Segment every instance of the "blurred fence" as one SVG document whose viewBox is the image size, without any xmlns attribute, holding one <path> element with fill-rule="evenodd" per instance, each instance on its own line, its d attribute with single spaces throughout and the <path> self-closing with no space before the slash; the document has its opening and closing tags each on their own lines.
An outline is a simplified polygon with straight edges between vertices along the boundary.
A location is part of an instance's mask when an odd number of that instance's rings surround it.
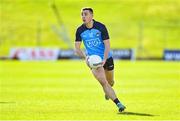
<svg viewBox="0 0 180 121">
<path fill-rule="evenodd" d="M 149 2 L 141 0 L 137 5 L 136 1 L 108 1 L 100 2 L 96 1 L 92 2 L 88 2 L 88 5 L 94 7 L 98 15 L 96 15 L 97 21 L 102 21 L 107 27 L 109 31 L 111 40 L 111 49 L 131 49 L 135 50 L 136 54 L 136 58 L 140 59 L 149 58 L 156 58 L 160 59 L 163 58 L 163 54 L 165 49 L 171 49 L 180 50 L 180 42 L 179 38 L 180 34 L 180 19 L 177 14 L 178 14 L 179 5 L 174 1 L 164 2 L 160 2 L 153 1 Z M 86 2 L 73 1 L 69 2 L 63 1 L 56 1 L 59 9 L 55 8 L 56 17 L 53 12 L 52 8 L 49 4 L 52 0 L 39 0 L 35 1 L 17 0 L 16 1 L 2 0 L 0 6 L 1 10 L 0 15 L 0 56 L 8 56 L 11 48 L 20 47 L 42 47 L 66 49 L 70 48 L 71 50 L 74 42 L 75 32 L 78 25 L 81 24 L 79 13 L 82 6 L 86 5 Z M 147 15 L 146 16 L 147 12 L 141 12 L 144 10 L 141 8 L 149 7 L 148 10 L 153 10 L 154 14 Z M 109 6 L 111 2 L 112 10 L 104 14 L 107 5 Z M 164 13 L 164 7 L 166 7 L 166 11 L 167 15 Z M 66 38 L 69 37 L 70 41 L 66 42 Z M 61 18 L 60 22 L 57 21 L 57 18 Z M 134 13 L 133 9 L 138 11 Z M 118 13 L 113 14 L 115 10 Z M 63 23 L 63 25 L 59 25 L 58 23 Z M 166 5 L 171 5 L 170 8 Z M 124 11 L 118 11 L 119 9 Z M 126 11 L 128 13 L 122 13 Z M 170 11 L 168 13 L 168 8 Z M 98 6 L 101 5 L 102 7 Z"/>
<path fill-rule="evenodd" d="M 142 59 L 145 58 L 161 58 L 163 57 L 163 53 L 165 49 L 173 49 L 177 50 L 180 49 L 180 42 L 179 37 L 180 25 L 178 24 L 168 24 L 164 25 L 160 24 L 145 24 L 145 22 L 141 21 L 141 22 L 137 24 L 137 26 L 136 31 L 130 29 L 135 29 L 127 26 L 119 27 L 130 32 L 123 33 L 119 32 L 119 40 L 114 40 L 116 41 L 111 40 L 111 48 L 114 49 L 123 49 L 130 48 L 135 50 L 136 52 L 136 58 Z M 31 28 L 25 28 L 30 30 L 27 30 L 32 32 L 30 33 L 25 32 L 25 34 L 21 33 L 17 33 L 18 31 L 18 27 L 10 26 L 12 27 L 5 28 L 1 30 L 0 37 L 0 56 L 8 56 L 11 48 L 18 47 L 49 47 L 54 48 L 52 47 L 63 49 L 67 49 L 69 48 L 64 41 L 59 41 L 57 37 L 55 40 L 51 39 L 47 39 L 45 33 L 50 33 L 49 36 L 52 36 L 51 33 L 53 33 L 51 29 L 51 27 L 47 27 L 47 29 L 42 28 L 43 23 L 37 22 L 37 27 Z M 72 44 L 74 40 L 72 36 Z M 54 34 L 53 37 L 54 36 L 58 36 Z M 111 36 L 113 39 L 113 34 Z M 131 32 L 132 30 L 133 32 L 132 34 Z"/>
</svg>

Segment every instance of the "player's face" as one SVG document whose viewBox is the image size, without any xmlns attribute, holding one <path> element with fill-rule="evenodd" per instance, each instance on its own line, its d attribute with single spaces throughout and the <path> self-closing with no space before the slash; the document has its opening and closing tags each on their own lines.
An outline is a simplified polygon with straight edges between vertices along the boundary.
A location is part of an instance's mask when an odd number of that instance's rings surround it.
<svg viewBox="0 0 180 121">
<path fill-rule="evenodd" d="M 81 14 L 82 20 L 85 24 L 90 23 L 88 22 L 92 21 L 93 17 L 93 14 L 88 10 L 83 10 Z"/>
</svg>

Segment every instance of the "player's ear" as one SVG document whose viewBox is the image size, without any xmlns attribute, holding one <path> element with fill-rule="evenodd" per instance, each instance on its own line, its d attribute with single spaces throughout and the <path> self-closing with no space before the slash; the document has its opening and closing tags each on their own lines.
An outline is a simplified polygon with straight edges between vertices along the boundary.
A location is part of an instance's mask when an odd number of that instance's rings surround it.
<svg viewBox="0 0 180 121">
<path fill-rule="evenodd" d="M 93 18 L 93 14 L 91 13 L 92 18 Z"/>
</svg>

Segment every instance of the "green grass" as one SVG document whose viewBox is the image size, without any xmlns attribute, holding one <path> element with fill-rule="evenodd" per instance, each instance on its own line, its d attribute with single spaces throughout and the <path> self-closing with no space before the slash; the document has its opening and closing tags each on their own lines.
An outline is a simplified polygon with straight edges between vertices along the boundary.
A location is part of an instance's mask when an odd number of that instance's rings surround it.
<svg viewBox="0 0 180 121">
<path fill-rule="evenodd" d="M 70 37 L 73 43 L 74 40 L 76 28 L 81 24 L 80 11 L 82 7 L 89 6 L 94 8 L 94 15 L 95 19 L 104 23 L 107 27 L 109 31 L 111 40 L 111 44 L 112 48 L 131 48 L 138 49 L 139 44 L 145 48 L 142 50 L 137 52 L 137 56 L 146 57 L 162 57 L 162 52 L 164 48 L 168 48 L 172 49 L 176 48 L 180 48 L 179 34 L 180 32 L 180 18 L 179 14 L 180 8 L 180 0 L 54 0 L 58 7 L 60 11 L 60 13 L 69 33 Z M 8 54 L 10 48 L 18 46 L 32 47 L 37 46 L 36 38 L 38 22 L 41 22 L 42 29 L 41 46 L 47 46 L 63 48 L 67 48 L 67 45 L 62 42 L 51 29 L 51 25 L 54 24 L 58 26 L 56 19 L 51 9 L 50 4 L 50 0 L 0 0 L 0 24 L 1 22 L 0 31 L 0 56 Z M 143 39 L 141 45 L 138 39 L 140 35 L 139 28 L 141 22 L 145 23 L 144 24 Z"/>
<path fill-rule="evenodd" d="M 110 101 L 106 101 L 101 87 L 92 75 L 90 71 L 82 61 L 62 61 L 46 62 L 30 62 L 8 61 L 0 61 L 0 110 L 0 120 L 9 119 L 9 120 L 16 119 L 28 119 L 39 120 L 37 119 L 78 120 L 131 120 L 139 119 L 146 120 L 171 120 L 180 119 L 180 89 L 179 91 L 180 83 L 180 64 L 176 62 L 148 61 L 139 61 L 135 62 L 125 61 L 115 61 L 115 84 L 114 88 L 118 96 L 125 105 L 126 105 L 127 109 L 125 114 L 119 114 L 115 105 Z"/>
</svg>

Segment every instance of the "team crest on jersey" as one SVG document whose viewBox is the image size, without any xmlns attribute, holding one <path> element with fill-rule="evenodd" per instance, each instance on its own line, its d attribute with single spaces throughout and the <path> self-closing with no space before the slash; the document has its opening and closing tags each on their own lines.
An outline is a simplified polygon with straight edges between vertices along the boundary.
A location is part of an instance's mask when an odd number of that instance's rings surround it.
<svg viewBox="0 0 180 121">
<path fill-rule="evenodd" d="M 96 34 L 97 37 L 101 35 L 100 34 L 98 31 Z"/>
</svg>

